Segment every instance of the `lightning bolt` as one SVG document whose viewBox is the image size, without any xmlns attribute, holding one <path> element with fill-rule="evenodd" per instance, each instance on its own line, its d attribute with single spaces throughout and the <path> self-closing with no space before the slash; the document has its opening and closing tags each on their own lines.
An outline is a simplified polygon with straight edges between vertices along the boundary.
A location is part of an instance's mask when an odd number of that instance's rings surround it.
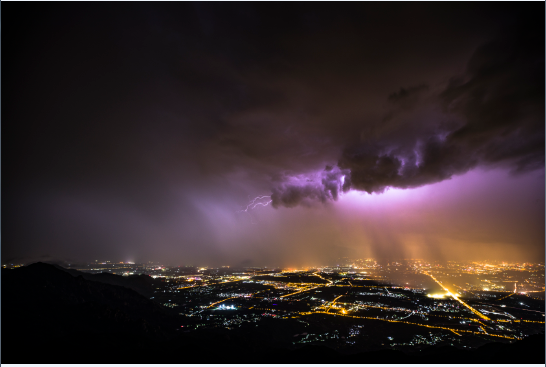
<svg viewBox="0 0 546 367">
<path fill-rule="evenodd" d="M 259 201 L 267 198 L 271 199 L 271 195 L 266 195 L 262 196 L 259 196 L 253 199 L 246 207 L 247 208 L 237 211 L 238 212 L 247 212 L 250 210 L 255 209 L 258 205 L 262 206 L 266 206 L 270 204 L 273 200 L 266 201 L 268 202 L 263 202 Z"/>
</svg>

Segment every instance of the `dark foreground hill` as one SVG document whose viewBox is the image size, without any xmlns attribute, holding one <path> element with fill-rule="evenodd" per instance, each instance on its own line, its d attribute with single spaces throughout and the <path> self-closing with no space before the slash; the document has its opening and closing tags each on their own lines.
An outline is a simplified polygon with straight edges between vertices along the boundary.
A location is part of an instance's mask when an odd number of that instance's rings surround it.
<svg viewBox="0 0 546 367">
<path fill-rule="evenodd" d="M 155 289 L 153 285 L 154 281 L 150 276 L 144 275 L 121 276 L 108 273 L 100 273 L 96 274 L 86 273 L 72 269 L 65 269 L 57 265 L 53 266 L 68 273 L 75 277 L 81 276 L 83 279 L 114 285 L 122 286 L 133 290 L 149 298 L 152 296 Z"/>
<path fill-rule="evenodd" d="M 487 344 L 475 350 L 460 350 L 453 347 L 430 348 L 418 354 L 410 355 L 394 350 L 386 350 L 349 355 L 344 355 L 326 347 L 308 346 L 294 350 L 272 348 L 251 335 L 246 336 L 233 331 L 215 330 L 184 333 L 178 327 L 184 320 L 136 291 L 120 285 L 128 281 L 115 276 L 98 277 L 78 275 L 48 264 L 37 263 L 29 266 L 12 270 L 2 269 L 2 363 L 326 363 L 330 364 L 347 363 L 544 363 L 545 358 L 544 335 L 536 335 L 512 344 L 500 343 Z M 147 292 L 147 279 L 129 280 L 127 286 Z"/>
</svg>

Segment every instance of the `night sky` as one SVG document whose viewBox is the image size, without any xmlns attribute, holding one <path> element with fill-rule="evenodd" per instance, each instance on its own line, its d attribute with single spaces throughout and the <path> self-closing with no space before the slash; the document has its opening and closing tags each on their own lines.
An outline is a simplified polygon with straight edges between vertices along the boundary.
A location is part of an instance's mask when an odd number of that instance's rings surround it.
<svg viewBox="0 0 546 367">
<path fill-rule="evenodd" d="M 157 261 L 178 265 L 289 266 L 332 264 L 341 256 L 393 259 L 543 261 L 545 246 L 545 72 L 544 3 L 388 3 L 101 3 L 4 3 L 2 9 L 2 261 L 68 260 Z"/>
</svg>

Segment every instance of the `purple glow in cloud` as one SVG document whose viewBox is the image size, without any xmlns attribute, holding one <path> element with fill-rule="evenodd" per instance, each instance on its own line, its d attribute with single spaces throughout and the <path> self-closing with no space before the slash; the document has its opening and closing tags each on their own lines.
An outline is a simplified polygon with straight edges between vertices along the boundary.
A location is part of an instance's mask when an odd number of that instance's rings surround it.
<svg viewBox="0 0 546 367">
<path fill-rule="evenodd" d="M 530 36 L 529 29 L 523 28 L 503 34 L 476 49 L 463 74 L 453 76 L 450 81 L 434 89 L 425 84 L 403 88 L 388 97 L 388 112 L 379 120 L 361 128 L 359 141 L 345 142 L 336 167 L 330 167 L 302 182 L 287 181 L 273 189 L 271 197 L 273 207 L 309 206 L 314 201 L 324 202 L 338 200 L 339 193 L 354 190 L 371 193 L 383 193 L 387 188 L 408 189 L 438 183 L 479 168 L 502 168 L 520 174 L 544 168 L 544 84 L 535 82 L 537 76 L 543 75 L 544 56 L 542 52 L 519 47 L 517 42 L 524 42 Z"/>
<path fill-rule="evenodd" d="M 311 206 L 315 200 L 323 203 L 329 201 L 336 201 L 339 197 L 341 193 L 347 192 L 350 188 L 346 177 L 350 172 L 347 170 L 343 170 L 338 167 L 327 166 L 324 170 L 313 174 L 305 175 L 298 177 L 291 177 L 286 183 L 274 188 L 271 196 L 272 206 L 277 209 L 279 206 L 294 207 L 298 205 Z"/>
</svg>

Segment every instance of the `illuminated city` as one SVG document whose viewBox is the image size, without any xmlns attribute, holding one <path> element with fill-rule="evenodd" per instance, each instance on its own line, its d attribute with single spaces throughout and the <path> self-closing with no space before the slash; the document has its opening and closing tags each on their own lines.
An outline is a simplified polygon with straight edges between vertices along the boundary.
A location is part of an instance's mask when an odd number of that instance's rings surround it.
<svg viewBox="0 0 546 367">
<path fill-rule="evenodd" d="M 143 274 L 150 277 L 150 299 L 164 307 L 170 308 L 179 315 L 177 330 L 184 333 L 215 329 L 232 330 L 234 334 L 249 327 L 256 327 L 255 333 L 259 334 L 261 324 L 270 319 L 277 320 L 279 329 L 294 330 L 294 335 L 286 340 L 274 340 L 281 345 L 317 344 L 352 352 L 367 350 L 371 339 L 383 347 L 409 351 L 418 350 L 431 345 L 448 345 L 463 348 L 474 348 L 492 341 L 515 341 L 544 331 L 544 298 L 545 294 L 544 264 L 497 262 L 449 262 L 442 264 L 418 260 L 402 260 L 381 264 L 373 259 L 346 259 L 339 259 L 337 265 L 300 269 L 235 268 L 225 266 L 217 268 L 134 263 L 98 262 L 70 268 L 77 271 L 95 274 L 107 273 L 125 277 L 135 277 Z M 19 264 L 3 266 L 16 269 Z"/>
</svg>

